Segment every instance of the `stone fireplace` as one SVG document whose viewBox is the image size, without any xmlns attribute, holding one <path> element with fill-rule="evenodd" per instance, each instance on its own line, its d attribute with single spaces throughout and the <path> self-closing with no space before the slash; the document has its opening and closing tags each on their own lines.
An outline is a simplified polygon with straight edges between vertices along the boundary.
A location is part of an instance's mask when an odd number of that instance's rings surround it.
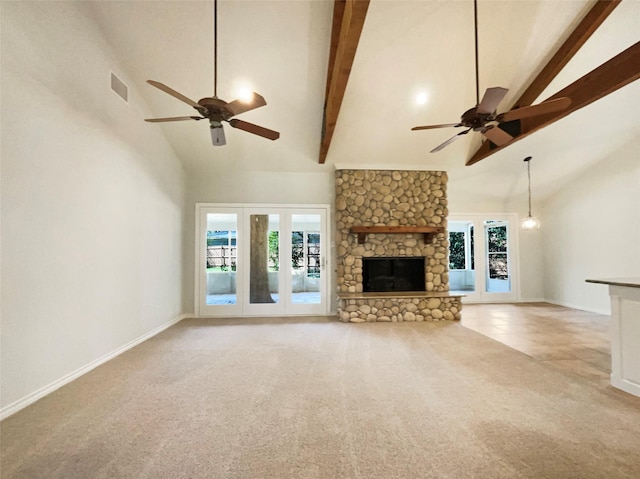
<svg viewBox="0 0 640 479">
<path fill-rule="evenodd" d="M 452 320 L 460 319 L 460 296 L 449 295 L 448 272 L 448 236 L 446 228 L 448 211 L 446 195 L 447 175 L 442 171 L 336 170 L 336 229 L 338 310 L 339 318 L 344 322 Z M 421 260 L 423 280 L 419 285 L 395 277 L 396 273 L 405 274 L 414 264 L 413 275 Z M 377 277 L 372 290 L 370 274 L 372 266 Z M 382 266 L 382 259 L 392 261 Z"/>
</svg>

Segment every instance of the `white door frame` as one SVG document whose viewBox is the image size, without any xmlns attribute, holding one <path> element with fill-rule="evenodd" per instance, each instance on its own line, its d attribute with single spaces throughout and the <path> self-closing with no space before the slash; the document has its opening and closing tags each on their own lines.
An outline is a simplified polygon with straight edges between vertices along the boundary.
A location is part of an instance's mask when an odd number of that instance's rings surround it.
<svg viewBox="0 0 640 479">
<path fill-rule="evenodd" d="M 448 222 L 473 222 L 474 230 L 475 264 L 475 292 L 465 293 L 462 302 L 469 303 L 516 302 L 520 296 L 518 240 L 518 216 L 514 213 L 472 213 L 468 214 L 452 214 L 447 218 Z M 511 282 L 511 292 L 486 292 L 486 280 L 487 276 L 486 265 L 487 254 L 485 236 L 485 226 L 484 222 L 490 220 L 507 222 L 509 270 Z"/>
<path fill-rule="evenodd" d="M 278 204 L 196 203 L 195 249 L 194 309 L 196 317 L 209 317 L 291 315 L 325 315 L 330 313 L 331 303 L 328 296 L 332 267 L 332 261 L 328 253 L 331 240 L 329 225 L 331 206 L 326 204 Z M 284 224 L 288 231 L 291 214 L 308 213 L 312 210 L 321 215 L 321 234 L 322 240 L 320 244 L 321 268 L 322 272 L 320 290 L 322 300 L 320 305 L 298 305 L 292 303 L 287 292 L 292 280 L 290 271 L 281 271 L 279 283 L 281 291 L 279 303 L 272 305 L 249 305 L 247 289 L 249 279 L 247 274 L 249 267 L 246 260 L 242 264 L 239 256 L 249 249 L 248 226 L 249 216 L 258 212 L 264 214 L 280 214 L 281 231 Z M 206 234 L 207 217 L 208 213 L 237 213 L 237 236 L 238 266 L 236 274 L 237 292 L 237 305 L 213 306 L 204 304 L 202 298 L 206 298 L 206 272 L 203 267 L 206 262 L 207 247 Z M 280 234 L 280 258 L 291 258 L 291 247 Z M 256 306 L 268 306 L 262 308 Z"/>
<path fill-rule="evenodd" d="M 195 243 L 196 247 L 195 256 L 196 260 L 195 267 L 194 296 L 194 310 L 197 317 L 224 316 L 242 316 L 242 305 L 244 301 L 244 292 L 242 288 L 236 288 L 236 305 L 206 305 L 207 287 L 207 272 L 201 268 L 207 262 L 207 240 L 206 236 L 207 224 L 207 215 L 212 214 L 235 214 L 237 219 L 236 227 L 237 239 L 244 237 L 243 209 L 236 205 L 204 204 L 196 204 L 196 234 Z M 236 267 L 236 284 L 242 284 L 245 268 Z M 240 254 L 245 245 L 237 243 L 236 248 L 237 254 Z M 201 230 L 205 232 L 204 236 L 200 234 Z"/>
</svg>

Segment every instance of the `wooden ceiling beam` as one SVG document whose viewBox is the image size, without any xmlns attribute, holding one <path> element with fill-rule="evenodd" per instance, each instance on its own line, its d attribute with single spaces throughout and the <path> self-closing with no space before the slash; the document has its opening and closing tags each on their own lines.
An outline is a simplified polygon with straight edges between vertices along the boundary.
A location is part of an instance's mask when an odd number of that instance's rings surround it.
<svg viewBox="0 0 640 479">
<path fill-rule="evenodd" d="M 328 68 L 323 117 L 322 132 L 319 159 L 320 164 L 324 164 L 329 149 L 343 99 L 368 8 L 370 0 L 334 0 L 334 6 L 329 64 Z"/>
<path fill-rule="evenodd" d="M 503 146 L 491 148 L 490 142 L 486 140 L 481 147 L 467 162 L 467 166 L 474 164 L 481 160 L 544 127 L 549 125 L 574 112 L 640 78 L 640 41 L 611 59 L 552 96 L 548 100 L 564 97 L 568 97 L 573 101 L 567 109 L 554 113 L 524 119 L 520 120 L 520 133 L 514 136 L 513 140 Z"/>
<path fill-rule="evenodd" d="M 551 59 L 545 66 L 517 101 L 515 101 L 512 108 L 517 108 L 532 105 L 544 90 L 565 66 L 622 0 L 598 0 Z"/>
<path fill-rule="evenodd" d="M 532 82 L 522 95 L 515 101 L 510 109 L 532 105 L 533 103 L 557 75 L 617 6 L 623 0 L 597 0 L 590 10 Z M 497 149 L 491 150 L 489 143 L 485 142 L 466 164 L 471 165 L 497 151 Z"/>
</svg>

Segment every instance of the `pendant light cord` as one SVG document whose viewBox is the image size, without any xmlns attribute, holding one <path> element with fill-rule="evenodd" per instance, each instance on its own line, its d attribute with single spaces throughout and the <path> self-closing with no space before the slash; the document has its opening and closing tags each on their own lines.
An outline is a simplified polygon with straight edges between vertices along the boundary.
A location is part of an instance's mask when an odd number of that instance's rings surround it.
<svg viewBox="0 0 640 479">
<path fill-rule="evenodd" d="M 531 184 L 530 167 L 530 163 L 531 157 L 528 157 L 523 160 L 527 163 L 528 179 L 528 205 L 529 207 L 528 212 L 528 216 L 531 217 Z"/>
<path fill-rule="evenodd" d="M 531 181 L 530 164 L 531 156 L 524 158 L 524 160 L 527 164 L 528 191 L 528 216 L 522 220 L 521 224 L 523 229 L 527 230 L 540 229 L 540 221 L 536 218 L 532 216 L 531 209 Z"/>
</svg>

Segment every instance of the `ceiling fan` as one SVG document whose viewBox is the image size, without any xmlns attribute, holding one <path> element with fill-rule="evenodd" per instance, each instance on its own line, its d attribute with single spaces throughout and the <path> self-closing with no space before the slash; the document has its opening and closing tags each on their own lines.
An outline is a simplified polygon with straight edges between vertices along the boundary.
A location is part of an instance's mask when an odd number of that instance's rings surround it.
<svg viewBox="0 0 640 479">
<path fill-rule="evenodd" d="M 246 101 L 237 99 L 228 103 L 217 96 L 217 0 L 214 0 L 214 97 L 205 97 L 196 102 L 160 82 L 147 79 L 148 83 L 196 109 L 200 116 L 188 116 L 161 118 L 144 119 L 148 122 L 164 122 L 194 120 L 198 121 L 205 119 L 209 120 L 212 142 L 214 146 L 221 146 L 226 144 L 225 136 L 222 121 L 228 122 L 232 127 L 272 140 L 277 140 L 281 133 L 233 117 L 240 114 L 266 105 L 265 98 L 253 91 L 251 98 Z"/>
<path fill-rule="evenodd" d="M 498 147 L 504 145 L 512 140 L 513 136 L 498 126 L 502 123 L 510 122 L 526 118 L 550 113 L 566 109 L 571 103 L 571 99 L 567 97 L 546 101 L 536 105 L 513 109 L 503 113 L 497 114 L 497 108 L 499 104 L 507 94 L 508 89 L 498 87 L 488 88 L 485 92 L 481 101 L 479 99 L 478 45 L 477 12 L 477 0 L 474 1 L 475 62 L 476 98 L 476 106 L 463 113 L 459 122 L 454 123 L 419 126 L 413 127 L 411 131 L 430 129 L 454 127 L 466 127 L 467 129 L 455 135 L 433 149 L 431 153 L 439 151 L 470 131 L 478 131 Z"/>
</svg>

